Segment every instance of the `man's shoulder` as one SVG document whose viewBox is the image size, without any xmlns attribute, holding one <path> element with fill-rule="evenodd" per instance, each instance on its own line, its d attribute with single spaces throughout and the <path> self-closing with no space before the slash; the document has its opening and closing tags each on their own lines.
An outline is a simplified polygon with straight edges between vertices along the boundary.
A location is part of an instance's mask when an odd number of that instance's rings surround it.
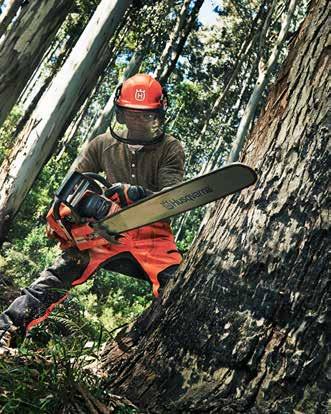
<svg viewBox="0 0 331 414">
<path fill-rule="evenodd" d="M 164 144 L 167 146 L 182 146 L 182 144 L 180 140 L 174 136 L 170 134 L 165 134 Z"/>
<path fill-rule="evenodd" d="M 183 153 L 184 149 L 181 141 L 174 136 L 170 134 L 166 134 L 165 136 L 164 145 L 164 151 L 168 152 L 167 153 L 171 152 L 172 153 L 176 152 L 181 153 Z"/>
<path fill-rule="evenodd" d="M 106 131 L 106 132 L 97 136 L 90 141 L 89 146 L 100 149 L 102 151 L 111 146 L 115 144 L 116 144 L 116 140 L 113 138 L 109 132 L 110 131 Z"/>
</svg>

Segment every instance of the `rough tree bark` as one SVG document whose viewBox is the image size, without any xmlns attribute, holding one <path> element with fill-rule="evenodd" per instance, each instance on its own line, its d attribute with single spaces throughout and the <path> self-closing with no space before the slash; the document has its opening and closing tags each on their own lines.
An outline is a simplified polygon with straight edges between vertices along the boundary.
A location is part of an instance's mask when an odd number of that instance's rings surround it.
<svg viewBox="0 0 331 414">
<path fill-rule="evenodd" d="M 84 101 L 94 86 L 100 73 L 106 66 L 109 60 L 107 53 L 108 42 L 121 21 L 125 12 L 131 4 L 132 0 L 102 0 L 80 38 L 65 63 L 52 82 L 50 86 L 39 101 L 37 106 L 22 132 L 17 138 L 17 142 L 8 157 L 3 163 L 0 170 L 0 240 L 4 239 L 9 224 L 16 213 L 39 172 L 50 155 L 58 138 L 74 117 L 74 113 Z"/>
<path fill-rule="evenodd" d="M 71 0 L 45 0 L 42 2 L 35 0 L 26 3 L 19 16 L 6 36 L 5 41 L 1 44 L 0 51 L 0 127 L 17 100 L 20 94 L 53 40 L 54 36 L 67 15 L 73 3 Z"/>
<path fill-rule="evenodd" d="M 121 332 L 114 341 L 108 343 L 102 353 L 99 368 L 106 377 L 105 386 L 118 395 L 124 395 L 150 413 L 327 413 L 327 383 L 331 372 L 326 370 L 328 346 L 326 336 L 328 284 L 327 238 L 329 228 L 327 208 L 327 170 L 330 159 L 327 149 L 328 135 L 327 124 L 328 6 L 326 0 L 314 0 L 310 12 L 292 43 L 289 54 L 276 84 L 270 92 L 265 109 L 247 142 L 242 160 L 256 169 L 259 176 L 256 186 L 217 203 L 201 233 L 175 279 L 165 291 L 162 300 L 153 304 L 137 321 Z"/>
</svg>

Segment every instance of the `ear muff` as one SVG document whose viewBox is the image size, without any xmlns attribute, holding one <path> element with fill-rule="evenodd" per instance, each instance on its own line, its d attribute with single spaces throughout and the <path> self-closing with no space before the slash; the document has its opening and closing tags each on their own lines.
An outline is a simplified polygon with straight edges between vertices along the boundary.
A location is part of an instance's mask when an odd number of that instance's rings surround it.
<svg viewBox="0 0 331 414">
<path fill-rule="evenodd" d="M 115 105 L 115 111 L 116 119 L 119 124 L 125 124 L 125 119 L 124 114 L 122 109 Z"/>
<path fill-rule="evenodd" d="M 116 119 L 118 123 L 123 124 L 125 123 L 124 115 L 121 109 L 117 106 L 117 102 L 120 96 L 122 87 L 122 84 L 121 84 L 116 88 L 114 96 L 114 104 Z"/>
<path fill-rule="evenodd" d="M 169 106 L 169 101 L 166 89 L 163 86 L 162 91 L 162 95 L 160 99 L 161 107 L 160 112 L 160 116 L 164 121 L 166 114 L 166 112 Z"/>
</svg>

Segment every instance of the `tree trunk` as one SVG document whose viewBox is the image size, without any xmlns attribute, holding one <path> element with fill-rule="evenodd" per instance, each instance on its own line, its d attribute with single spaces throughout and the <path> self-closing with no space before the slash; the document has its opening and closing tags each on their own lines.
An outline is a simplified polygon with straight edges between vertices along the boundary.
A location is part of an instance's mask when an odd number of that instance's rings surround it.
<svg viewBox="0 0 331 414">
<path fill-rule="evenodd" d="M 242 161 L 256 168 L 259 178 L 255 186 L 217 203 L 211 212 L 210 217 L 175 279 L 165 291 L 162 301 L 157 301 L 133 324 L 121 332 L 114 341 L 108 343 L 101 356 L 99 370 L 103 372 L 105 385 L 112 392 L 123 395 L 150 413 L 327 413 L 327 383 L 330 373 L 326 369 L 328 347 L 326 334 L 328 286 L 327 276 L 328 266 L 327 254 L 328 232 L 327 196 L 328 140 L 327 125 L 328 5 L 326 0 L 314 0 L 309 14 L 291 45 L 290 52 L 276 84 L 270 93 L 265 109 L 248 140 Z"/>
<path fill-rule="evenodd" d="M 289 7 L 284 12 L 281 18 L 281 26 L 279 34 L 275 44 L 270 54 L 268 61 L 265 63 L 262 56 L 259 65 L 259 72 L 255 87 L 250 98 L 240 123 L 238 129 L 229 157 L 228 161 L 233 162 L 238 160 L 240 152 L 243 147 L 246 136 L 250 125 L 254 118 L 255 112 L 269 77 L 275 65 L 289 29 L 290 23 L 297 4 L 299 0 L 290 0 Z M 263 46 L 264 44 L 264 40 L 262 40 Z"/>
<path fill-rule="evenodd" d="M 5 32 L 6 32 L 7 28 L 15 16 L 24 0 L 9 0 L 9 1 L 5 9 L 1 15 L 0 13 L 0 39 Z"/>
<path fill-rule="evenodd" d="M 195 23 L 201 7 L 204 1 L 205 0 L 196 0 L 192 10 L 186 22 L 178 39 L 172 44 L 170 49 L 171 51 L 168 64 L 163 66 L 162 71 L 158 77 L 159 82 L 164 85 L 166 84 L 170 75 L 173 71 L 180 56 L 184 47 L 188 37 L 192 30 Z"/>
<path fill-rule="evenodd" d="M 114 1 L 102 0 L 89 23 L 80 38 L 69 57 L 39 102 L 29 121 L 18 138 L 17 142 L 8 158 L 4 162 L 0 170 L 0 240 L 4 238 L 10 221 L 18 210 L 25 196 L 51 152 L 59 136 L 74 117 L 73 113 L 78 103 L 82 104 L 95 84 L 97 76 L 107 63 L 106 54 L 108 40 L 111 37 L 129 5 L 131 4 L 131 0 Z"/>
<path fill-rule="evenodd" d="M 174 45 L 178 40 L 183 29 L 186 23 L 187 17 L 189 13 L 189 9 L 191 0 L 184 0 L 175 25 L 171 33 L 163 51 L 159 59 L 158 65 L 154 72 L 154 77 L 158 79 L 159 78 L 167 63 L 171 50 L 174 46 Z"/>
<path fill-rule="evenodd" d="M 55 156 L 56 162 L 58 162 L 66 151 L 73 138 L 76 136 L 83 119 L 86 115 L 91 103 L 91 97 L 94 95 L 95 91 L 94 89 L 91 94 L 80 108 L 75 118 L 71 123 L 67 129 L 63 138 L 60 143 L 56 153 L 52 155 Z M 91 122 L 94 122 L 95 116 Z M 90 125 L 89 127 L 88 129 L 90 129 Z"/>
<path fill-rule="evenodd" d="M 0 127 L 17 100 L 29 78 L 33 74 L 44 54 L 50 45 L 54 36 L 67 15 L 72 5 L 71 0 L 45 0 L 41 2 L 38 0 L 31 0 L 23 7 L 19 16 L 8 33 L 0 48 Z"/>
</svg>

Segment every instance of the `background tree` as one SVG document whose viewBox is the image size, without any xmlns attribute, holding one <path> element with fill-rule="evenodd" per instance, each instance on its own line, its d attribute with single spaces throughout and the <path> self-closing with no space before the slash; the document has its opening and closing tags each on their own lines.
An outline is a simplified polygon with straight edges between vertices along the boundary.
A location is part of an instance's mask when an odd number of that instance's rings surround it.
<svg viewBox="0 0 331 414">
<path fill-rule="evenodd" d="M 242 160 L 256 168 L 259 178 L 256 187 L 217 203 L 199 237 L 185 261 L 177 278 L 167 290 L 162 304 L 157 302 L 135 323 L 124 330 L 104 349 L 102 368 L 105 385 L 152 412 L 247 412 L 327 412 L 327 379 L 325 370 L 327 359 L 327 257 L 328 224 L 327 219 L 327 168 L 329 157 L 327 149 L 327 70 L 328 6 L 326 1 L 316 1 L 311 4 L 310 13 L 293 41 L 289 55 L 276 84 L 271 92 L 265 109 L 247 143 Z"/>
<path fill-rule="evenodd" d="M 0 39 L 2 36 L 6 31 L 8 26 L 16 15 L 23 2 L 23 0 L 9 0 L 9 1 L 5 9 L 1 12 L 0 17 Z"/>
<path fill-rule="evenodd" d="M 0 100 L 1 104 L 0 109 L 0 127 L 18 98 L 29 78 L 37 67 L 52 41 L 57 31 L 67 15 L 72 5 L 71 0 L 48 0 L 41 2 L 37 0 L 33 0 L 22 6 L 21 12 L 9 31 L 6 35 L 5 39 L 0 45 Z"/>
<path fill-rule="evenodd" d="M 43 59 L 34 73 L 26 84 L 16 104 L 16 105 L 22 112 L 21 118 L 17 124 L 14 132 L 11 137 L 11 141 L 14 142 L 24 126 L 28 121 L 39 100 L 48 87 L 50 83 L 63 64 L 70 54 L 74 46 L 85 28 L 95 9 L 99 0 L 81 0 L 75 2 L 75 6 L 71 8 L 70 12 L 58 31 Z M 1 139 L 1 130 L 0 132 L 0 141 Z"/>
<path fill-rule="evenodd" d="M 116 29 L 131 1 L 111 2 L 103 0 L 99 5 L 90 22 L 86 28 L 65 64 L 55 78 L 47 92 L 39 102 L 29 121 L 20 135 L 18 143 L 12 150 L 8 158 L 4 161 L 0 171 L 1 191 L 0 220 L 1 228 L 0 232 L 2 240 L 5 228 L 17 211 L 25 196 L 48 157 L 61 132 L 74 116 L 75 104 L 83 92 L 87 98 L 88 93 L 93 87 L 93 81 L 100 73 L 100 65 L 103 69 L 107 61 L 102 54 L 106 51 L 108 41 Z"/>
<path fill-rule="evenodd" d="M 291 20 L 297 4 L 297 0 L 290 1 L 281 18 L 281 26 L 278 37 L 271 51 L 267 62 L 264 61 L 263 53 L 259 65 L 259 72 L 255 87 L 250 98 L 238 128 L 237 134 L 233 144 L 232 149 L 229 155 L 228 161 L 233 162 L 238 160 L 239 154 L 244 144 L 248 129 L 252 121 L 261 96 L 266 85 L 269 77 L 277 61 L 279 53 L 281 52 L 282 46 L 290 26 Z M 261 36 L 260 43 L 260 50 L 262 51 L 266 41 Z M 262 32 L 266 32 L 267 28 L 264 26 Z"/>
<path fill-rule="evenodd" d="M 218 165 L 225 160 L 258 76 L 258 63 L 261 57 L 260 37 L 265 39 L 263 57 L 265 61 L 275 43 L 280 27 L 279 18 L 287 3 L 277 1 L 271 15 L 271 0 L 266 2 L 241 0 L 235 2 L 224 0 L 217 9 L 219 16 L 215 25 L 209 26 L 196 21 L 167 83 L 170 100 L 168 131 L 183 141 L 187 157 L 194 160 L 187 168 L 187 176 L 195 175 L 208 160 Z M 151 301 L 150 289 L 144 282 L 99 271 L 97 277 L 72 292 L 64 307 L 60 306 L 46 322 L 32 331 L 34 342 L 24 341 L 20 347 L 21 357 L 9 362 L 0 359 L 0 406 L 4 413 L 33 410 L 42 413 L 65 411 L 72 414 L 92 409 L 102 410 L 93 399 L 98 398 L 111 407 L 115 398 L 101 384 L 101 378 L 82 368 L 106 339 L 140 315 Z M 113 52 L 104 74 L 94 81 L 89 94 L 76 112 L 69 127 L 60 133 L 49 159 L 34 182 L 10 228 L 7 241 L 0 249 L 0 308 L 4 308 L 12 296 L 18 295 L 13 291 L 13 282 L 21 288 L 32 282 L 44 267 L 50 265 L 58 254 L 58 247 L 45 237 L 44 220 L 53 196 L 102 110 L 105 106 L 135 51 L 142 50 L 141 71 L 153 73 L 178 18 L 184 0 L 163 1 L 140 1 L 141 7 L 123 19 L 108 46 Z M 288 287 L 283 297 L 277 290 L 282 283 L 277 276 L 283 264 L 277 255 L 275 259 L 276 284 L 269 283 L 269 274 L 264 277 L 263 262 L 272 243 L 260 233 L 246 233 L 239 241 L 234 237 L 242 232 L 240 213 L 235 229 L 225 228 L 224 233 L 211 235 L 207 220 L 213 220 L 213 231 L 217 229 L 216 212 L 210 208 L 201 225 L 211 237 L 206 254 L 200 238 L 202 251 L 195 250 L 197 260 L 202 259 L 193 279 L 208 272 L 208 279 L 201 278 L 201 286 L 191 285 L 202 305 L 191 297 L 187 298 L 188 315 L 195 306 L 191 319 L 185 319 L 187 311 L 177 320 L 175 304 L 181 295 L 179 287 L 175 287 L 177 293 L 169 298 L 173 311 L 167 308 L 167 315 L 174 318 L 174 327 L 162 325 L 167 332 L 169 343 L 160 342 L 161 351 L 150 337 L 148 327 L 153 330 L 154 322 L 146 316 L 136 328 L 137 339 L 146 328 L 152 354 L 162 356 L 159 370 L 163 370 L 163 349 L 169 353 L 169 372 L 174 373 L 173 396 L 184 394 L 182 411 L 194 410 L 185 389 L 190 388 L 199 395 L 203 394 L 203 379 L 191 371 L 190 360 L 196 361 L 199 369 L 208 363 L 211 354 L 214 359 L 206 375 L 214 375 L 209 384 L 212 388 L 222 374 L 222 362 L 217 351 L 224 351 L 220 332 L 231 319 L 228 312 L 230 299 L 234 301 L 233 314 L 237 317 L 236 303 L 241 300 L 243 317 L 250 312 L 245 295 L 253 297 L 255 291 L 254 305 L 261 311 L 257 300 L 265 294 L 264 307 L 269 309 L 272 295 L 287 299 Z M 22 114 L 26 113 L 41 99 L 43 83 L 59 72 L 98 4 L 95 0 L 78 0 L 54 39 L 38 69 L 26 85 L 23 93 L 0 131 L 0 159 L 6 157 L 17 140 L 17 134 L 13 133 Z M 238 356 L 238 367 L 229 355 L 227 339 L 235 344 L 234 334 L 244 354 L 246 341 L 253 351 L 252 339 L 242 339 L 246 333 L 242 330 L 242 338 L 236 330 L 225 338 L 224 360 L 230 363 L 223 380 L 235 389 L 238 377 L 247 379 L 248 385 L 246 359 Z M 249 210 L 258 224 L 262 218 L 271 219 L 260 226 L 282 240 L 283 234 L 274 219 L 286 223 L 287 215 L 281 211 L 274 218 L 270 210 L 260 210 L 279 196 L 267 184 L 263 198 L 257 199 L 256 210 Z M 175 350 L 181 349 L 175 331 L 182 321 L 184 326 L 198 327 L 191 347 L 184 342 L 183 349 L 187 350 L 187 371 L 174 368 L 184 352 L 171 359 L 171 340 Z M 274 79 L 299 22 L 306 12 L 303 0 L 295 11 L 290 29 L 270 79 Z M 202 211 L 189 217 L 178 243 L 181 248 L 189 249 L 202 217 Z M 235 243 L 248 250 L 253 270 L 247 269 L 249 290 L 241 279 L 228 282 L 230 272 L 237 274 L 236 266 L 243 265 L 247 258 L 235 251 Z M 238 74 L 222 100 L 222 104 L 210 121 L 203 140 L 196 142 L 217 99 L 225 92 L 239 60 L 242 60 Z M 287 92 L 272 105 L 270 125 L 262 125 L 258 141 L 267 145 L 272 139 L 265 130 L 273 128 L 274 112 Z M 222 225 L 231 219 L 232 206 L 237 206 L 235 197 L 223 206 L 230 211 L 221 219 Z M 229 297 L 220 291 L 225 288 L 217 277 L 218 272 L 224 274 L 225 283 L 232 286 Z M 205 314 L 211 314 L 214 308 L 216 313 L 212 328 L 202 322 Z M 247 52 L 241 53 L 242 46 L 251 35 L 257 40 Z M 262 17 L 257 25 L 252 24 L 260 10 L 270 17 L 267 25 Z M 266 106 L 266 88 L 260 99 L 256 114 Z M 206 331 L 213 331 L 209 341 L 203 334 L 198 335 L 200 321 Z M 216 392 L 213 387 L 210 406 L 207 410 L 221 411 L 213 399 Z M 217 289 L 206 299 L 205 282 Z M 275 333 L 278 329 L 277 320 L 265 318 Z M 253 291 L 256 284 L 253 274 L 254 268 L 263 282 Z M 275 155 L 282 169 L 281 149 L 277 147 Z M 178 395 L 176 385 L 182 381 L 181 375 L 187 379 Z M 248 376 L 259 380 L 255 364 Z M 219 255 L 217 236 L 224 255 L 213 259 L 214 251 Z M 291 220 L 286 225 L 292 229 L 296 212 L 291 210 Z M 256 361 L 266 338 L 262 335 L 261 347 L 253 354 Z M 248 147 L 262 149 L 253 138 Z M 136 353 L 132 362 L 140 366 L 140 356 Z M 130 339 L 122 333 L 123 343 L 130 345 Z M 119 360 L 130 375 L 130 369 L 123 360 Z M 245 237 L 257 239 L 256 243 L 245 241 Z M 130 386 L 125 378 L 122 391 L 127 385 L 131 395 Z M 272 258 L 266 258 L 269 273 Z M 290 240 L 290 233 L 284 231 L 285 240 Z M 262 264 L 254 266 L 257 255 Z M 24 128 L 27 117 L 18 123 Z M 225 307 L 216 309 L 216 300 Z M 226 321 L 218 316 L 223 309 Z M 109 355 L 104 355 L 106 371 Z M 43 380 L 36 381 L 37 370 Z M 154 319 L 158 325 L 157 305 Z M 84 386 L 82 391 L 77 389 L 77 383 Z M 295 280 L 290 276 L 290 285 L 294 286 Z M 230 264 L 231 253 L 236 263 Z M 225 270 L 220 268 L 220 263 L 225 263 Z M 191 258 L 186 269 L 195 261 Z M 51 367 L 47 361 L 50 357 L 53 362 Z M 261 30 L 261 24 L 267 27 L 266 31 Z M 235 328 L 241 324 L 236 318 Z M 289 92 L 294 96 L 294 85 Z M 272 158 L 274 145 L 270 144 Z M 136 398 L 143 403 L 144 396 Z M 300 218 L 304 210 L 300 205 Z M 223 381 L 219 389 L 225 390 Z M 198 401 L 196 410 L 201 413 Z M 267 167 L 266 157 L 261 156 Z M 201 351 L 207 356 L 202 360 Z M 300 229 L 299 236 L 306 233 Z M 285 71 L 282 80 L 287 79 Z M 318 390 L 323 400 L 324 394 Z"/>
<path fill-rule="evenodd" d="M 199 12 L 204 0 L 196 0 L 193 5 L 191 11 L 189 10 L 191 1 L 184 1 L 183 5 L 177 20 L 176 25 L 166 45 L 158 63 L 158 65 L 154 73 L 156 78 L 160 81 L 161 85 L 166 83 L 170 75 L 173 71 L 180 56 L 187 39 L 193 28 Z"/>
</svg>

